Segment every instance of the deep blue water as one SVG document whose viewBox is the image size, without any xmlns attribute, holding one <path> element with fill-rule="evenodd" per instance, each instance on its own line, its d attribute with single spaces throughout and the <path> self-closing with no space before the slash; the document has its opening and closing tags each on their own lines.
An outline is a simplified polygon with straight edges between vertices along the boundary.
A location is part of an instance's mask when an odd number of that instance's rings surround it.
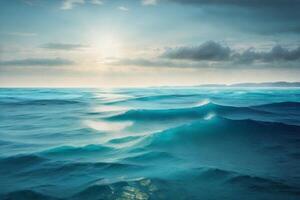
<svg viewBox="0 0 300 200">
<path fill-rule="evenodd" d="M 0 199 L 81 199 L 85 200 L 112 199 L 199 199 L 212 200 L 216 199 L 241 200 L 292 200 L 300 199 L 300 89 L 252 88 L 161 88 L 104 90 L 98 89 L 0 89 Z"/>
</svg>

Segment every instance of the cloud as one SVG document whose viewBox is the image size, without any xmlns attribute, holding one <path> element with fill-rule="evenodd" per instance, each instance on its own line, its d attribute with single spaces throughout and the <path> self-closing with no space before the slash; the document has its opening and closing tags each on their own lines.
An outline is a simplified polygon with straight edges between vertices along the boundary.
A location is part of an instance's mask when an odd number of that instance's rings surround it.
<svg viewBox="0 0 300 200">
<path fill-rule="evenodd" d="M 86 47 L 85 45 L 77 44 L 60 43 L 49 43 L 41 45 L 41 49 L 42 48 L 53 50 L 76 50 Z"/>
<path fill-rule="evenodd" d="M 84 4 L 85 2 L 85 0 L 63 0 L 63 2 L 61 8 L 63 10 L 69 10 L 73 8 L 75 4 Z"/>
<path fill-rule="evenodd" d="M 249 48 L 244 51 L 237 50 L 213 41 L 208 41 L 198 46 L 173 48 L 167 49 L 162 55 L 155 58 L 138 58 L 122 59 L 110 64 L 117 66 L 126 66 L 149 67 L 187 68 L 192 68 L 196 69 L 213 67 L 218 68 L 258 67 L 268 68 L 280 66 L 293 67 L 299 67 L 300 57 L 300 47 L 293 49 L 284 48 L 280 45 L 277 45 L 266 51 L 259 51 L 254 48 Z"/>
<path fill-rule="evenodd" d="M 268 51 L 258 51 L 253 48 L 249 48 L 243 52 L 239 52 L 229 47 L 225 46 L 213 41 L 209 41 L 195 47 L 187 47 L 189 46 L 184 47 L 174 48 L 167 49 L 162 55 L 162 57 L 172 59 L 182 60 L 203 61 L 230 61 L 238 63 L 245 63 L 262 62 L 269 63 L 273 62 L 294 61 L 300 60 L 300 47 L 291 50 L 283 47 L 281 45 L 277 45 Z"/>
<path fill-rule="evenodd" d="M 125 12 L 128 12 L 130 10 L 128 8 L 123 6 L 119 6 L 118 9 Z"/>
<path fill-rule="evenodd" d="M 33 37 L 38 35 L 36 33 L 26 32 L 2 32 L 1 34 L 12 36 L 23 37 Z"/>
<path fill-rule="evenodd" d="M 84 0 L 63 0 L 63 2 L 61 6 L 61 9 L 64 10 L 70 10 L 77 4 L 85 4 L 87 2 L 91 4 L 98 5 L 102 5 L 103 3 L 103 1 L 101 0 L 88 0 L 90 1 Z"/>
<path fill-rule="evenodd" d="M 169 49 L 161 56 L 163 57 L 173 59 L 178 59 L 197 60 L 209 60 L 211 61 L 226 60 L 230 57 L 231 49 L 216 42 L 212 41 L 208 41 L 198 46 L 192 47 L 181 47 L 177 48 Z"/>
<path fill-rule="evenodd" d="M 257 61 L 260 62 L 270 63 L 271 62 L 282 62 L 289 61 L 287 62 L 300 60 L 300 47 L 290 50 L 281 46 L 282 45 L 275 45 L 270 51 L 264 52 L 259 52 L 254 50 L 256 49 L 251 48 L 241 53 L 236 53 L 232 55 L 232 60 L 235 60 L 236 62 L 243 63 L 252 63 Z"/>
<path fill-rule="evenodd" d="M 181 67 L 183 66 L 179 63 L 174 62 L 169 60 L 157 59 L 149 59 L 139 58 L 136 58 L 132 59 L 123 59 L 119 60 L 116 62 L 111 63 L 112 65 L 119 66 L 134 66 L 151 67 L 155 67 L 159 66 L 168 67 Z"/>
<path fill-rule="evenodd" d="M 99 0 L 91 0 L 90 3 L 93 4 L 98 5 L 102 5 L 103 3 L 103 1 Z"/>
<path fill-rule="evenodd" d="M 20 59 L 12 60 L 0 61 L 0 66 L 57 66 L 70 65 L 74 64 L 74 62 L 66 59 L 58 58 L 53 58 L 55 59 L 49 58 L 30 58 L 26 59 Z"/>
<path fill-rule="evenodd" d="M 123 66 L 136 67 L 148 67 L 153 68 L 151 67 L 164 68 L 171 68 L 186 69 L 207 68 L 212 66 L 212 64 L 208 62 L 197 61 L 183 60 L 174 60 L 166 59 L 161 57 L 158 57 L 154 58 L 131 58 L 121 59 L 108 63 L 112 66 L 118 66 L 125 67 Z"/>
<path fill-rule="evenodd" d="M 157 4 L 157 0 L 142 0 L 142 4 L 145 5 L 156 5 Z"/>
</svg>

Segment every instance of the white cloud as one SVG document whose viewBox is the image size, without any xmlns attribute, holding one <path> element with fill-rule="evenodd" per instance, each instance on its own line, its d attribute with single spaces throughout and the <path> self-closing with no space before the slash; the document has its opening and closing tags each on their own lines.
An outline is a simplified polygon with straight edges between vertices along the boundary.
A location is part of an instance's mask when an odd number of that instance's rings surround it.
<svg viewBox="0 0 300 200">
<path fill-rule="evenodd" d="M 85 2 L 86 4 L 86 0 L 63 0 L 63 2 L 61 6 L 61 9 L 64 10 L 69 10 L 73 8 L 75 4 L 85 4 Z M 87 1 L 87 3 L 89 3 L 95 5 L 102 5 L 103 3 L 103 1 L 101 0 L 91 0 Z"/>
<path fill-rule="evenodd" d="M 129 9 L 123 6 L 119 6 L 118 9 L 122 11 L 128 12 L 129 10 Z"/>
<path fill-rule="evenodd" d="M 91 0 L 90 3 L 93 4 L 98 5 L 102 5 L 103 3 L 103 1 L 99 0 Z"/>
<path fill-rule="evenodd" d="M 142 4 L 145 5 L 156 5 L 157 4 L 157 0 L 142 0 Z"/>
<path fill-rule="evenodd" d="M 74 4 L 84 4 L 85 2 L 85 0 L 63 0 L 63 3 L 61 7 L 62 10 L 69 10 L 73 8 Z"/>
</svg>

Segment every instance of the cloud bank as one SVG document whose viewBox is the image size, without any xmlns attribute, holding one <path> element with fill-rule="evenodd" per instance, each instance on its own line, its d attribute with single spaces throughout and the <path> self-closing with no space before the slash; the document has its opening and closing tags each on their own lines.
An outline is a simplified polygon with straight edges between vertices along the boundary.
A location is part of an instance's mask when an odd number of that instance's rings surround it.
<svg viewBox="0 0 300 200">
<path fill-rule="evenodd" d="M 20 59 L 12 60 L 0 61 L 0 66 L 58 66 L 73 65 L 74 63 L 73 61 L 65 59 L 59 58 L 53 58 L 55 59 L 49 58 L 30 58 L 26 59 Z"/>
<path fill-rule="evenodd" d="M 86 47 L 85 45 L 77 44 L 60 43 L 48 43 L 41 45 L 41 49 L 42 48 L 53 50 L 76 50 Z"/>
<path fill-rule="evenodd" d="M 285 61 L 293 61 L 300 60 L 300 47 L 293 49 L 289 49 L 285 48 L 280 45 L 276 45 L 269 51 L 262 52 L 260 51 L 256 51 L 254 48 L 250 48 L 243 52 L 239 52 L 229 47 L 225 46 L 213 41 L 208 41 L 198 46 L 194 46 L 190 47 L 189 46 L 174 48 L 167 49 L 162 55 L 162 57 L 171 59 L 175 59 L 182 60 L 180 59 L 199 61 L 233 61 L 241 63 L 250 63 L 258 61 L 264 62 Z"/>
<path fill-rule="evenodd" d="M 222 45 L 216 42 L 212 41 L 208 41 L 198 46 L 188 47 L 181 47 L 173 49 L 169 49 L 161 56 L 163 57 L 173 59 L 179 59 L 198 60 L 209 60 L 211 61 L 226 60 L 229 58 L 231 51 L 232 50 L 228 47 L 222 46 Z"/>
<path fill-rule="evenodd" d="M 82 0 L 63 0 L 63 2 L 60 8 L 60 9 L 65 10 L 69 10 L 73 9 L 74 6 L 80 4 L 86 4 L 84 3 L 89 2 L 91 4 L 98 5 L 102 5 L 103 3 L 103 1 L 101 0 L 88 0 L 90 1 Z"/>
<path fill-rule="evenodd" d="M 167 48 L 167 50 L 157 57 L 153 58 L 139 58 L 121 59 L 111 64 L 118 66 L 156 67 L 185 68 L 195 68 L 195 69 L 211 67 L 224 68 L 237 68 L 241 67 L 248 68 L 253 68 L 257 67 L 270 68 L 279 66 L 290 67 L 300 67 L 300 46 L 293 49 L 286 48 L 280 45 L 273 46 L 270 50 L 264 51 L 260 51 L 252 47 L 242 51 L 214 41 L 209 41 L 197 46 L 187 46 L 171 48 Z"/>
</svg>

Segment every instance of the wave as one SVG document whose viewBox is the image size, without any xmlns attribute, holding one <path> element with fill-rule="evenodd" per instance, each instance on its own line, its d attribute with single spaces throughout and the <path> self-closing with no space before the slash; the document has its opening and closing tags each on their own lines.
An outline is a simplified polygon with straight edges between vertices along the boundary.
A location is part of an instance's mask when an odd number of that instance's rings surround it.
<svg viewBox="0 0 300 200">
<path fill-rule="evenodd" d="M 212 102 L 208 99 L 205 99 L 196 103 L 196 106 L 193 107 L 200 107 L 208 104 Z"/>
<path fill-rule="evenodd" d="M 39 167 L 42 164 L 48 161 L 49 160 L 45 158 L 40 156 L 34 155 L 16 155 L 18 156 L 14 156 L 3 158 L 0 159 L 0 174 L 17 174 L 24 171 L 24 170 L 28 170 L 35 167 Z"/>
<path fill-rule="evenodd" d="M 25 100 L 10 102 L 12 101 L 0 101 L 0 105 L 3 106 L 48 106 L 52 105 L 55 106 L 64 105 L 68 105 L 83 104 L 84 102 L 77 100 L 69 100 L 49 99 L 45 99 L 43 100 Z"/>
<path fill-rule="evenodd" d="M 95 145 L 91 144 L 89 145 L 80 147 L 70 146 L 62 146 L 47 150 L 44 151 L 43 154 L 66 154 L 70 153 L 70 154 L 78 152 L 80 153 L 89 152 L 97 152 L 108 151 L 112 150 L 112 148 L 101 145 Z"/>
<path fill-rule="evenodd" d="M 4 167 L 5 166 L 12 166 L 17 167 L 31 165 L 40 163 L 45 161 L 48 159 L 35 155 L 18 155 L 14 156 L 3 158 L 0 159 L 0 166 Z"/>
<path fill-rule="evenodd" d="M 270 173 L 267 169 L 282 170 L 280 162 L 285 159 L 292 159 L 283 151 L 272 150 L 266 151 L 266 146 L 274 146 L 281 143 L 282 148 L 291 150 L 297 152 L 297 148 L 290 142 L 300 138 L 300 127 L 286 124 L 271 122 L 261 122 L 250 120 L 232 120 L 216 117 L 207 121 L 198 121 L 185 125 L 165 130 L 148 136 L 141 140 L 136 146 L 142 147 L 145 151 L 149 151 L 153 152 L 158 151 L 166 152 L 174 156 L 178 159 L 184 160 L 191 166 L 205 165 L 212 166 L 218 166 L 222 168 L 232 168 L 232 166 L 239 166 L 240 169 L 246 171 L 250 165 L 252 170 L 256 170 L 265 173 Z M 289 170 L 282 172 L 286 178 L 292 177 L 299 172 L 294 162 L 286 164 Z"/>
<path fill-rule="evenodd" d="M 163 122 L 163 121 L 170 122 L 181 122 L 185 123 L 189 121 L 202 120 L 209 120 L 215 117 L 218 117 L 236 120 L 252 119 L 253 120 L 265 122 L 279 122 L 291 125 L 296 125 L 300 126 L 299 116 L 300 114 L 300 109 L 298 102 L 285 102 L 273 104 L 274 103 L 254 106 L 237 107 L 217 104 L 212 102 L 207 101 L 205 102 L 201 102 L 200 106 L 188 107 L 184 108 L 168 109 L 134 109 L 121 113 L 106 117 L 105 120 L 119 121 L 148 122 L 156 123 L 156 121 Z M 288 107 L 293 105 L 297 107 Z M 281 115 L 285 113 L 287 115 Z"/>
<path fill-rule="evenodd" d="M 36 192 L 32 190 L 23 190 L 19 191 L 15 191 L 4 195 L 0 196 L 1 199 L 8 200 L 27 200 L 31 199 L 38 200 L 60 200 L 62 199 L 58 198 L 42 194 L 43 193 Z"/>
<path fill-rule="evenodd" d="M 159 197 L 163 199 L 183 199 L 187 198 L 196 199 L 192 196 L 194 188 L 196 191 L 203 190 L 216 192 L 219 196 L 214 196 L 218 199 L 224 197 L 222 192 L 226 191 L 232 193 L 232 188 L 235 188 L 237 199 L 241 199 L 243 197 L 240 192 L 253 194 L 257 197 L 269 197 L 266 199 L 281 199 L 288 195 L 290 199 L 296 199 L 299 195 L 299 188 L 295 186 L 289 185 L 281 181 L 267 177 L 262 177 L 214 167 L 209 167 L 189 168 L 189 170 L 178 171 L 175 173 L 169 173 L 173 170 L 168 170 L 168 176 L 157 175 L 154 170 L 148 178 L 141 177 L 139 178 L 114 179 L 108 180 L 104 178 L 106 173 L 110 175 L 114 173 L 118 174 L 121 171 L 126 174 L 142 169 L 137 165 L 117 163 L 88 163 L 57 163 L 51 167 L 41 168 L 23 173 L 17 175 L 20 177 L 25 177 L 41 175 L 44 179 L 49 176 L 53 180 L 58 177 L 65 179 L 71 178 L 76 174 L 87 173 L 97 178 L 75 188 L 69 193 L 52 196 L 51 192 L 39 188 L 16 191 L 0 196 L 4 199 L 85 199 L 116 199 L 120 198 L 139 199 L 159 199 Z M 160 151 L 147 157 L 135 157 L 133 160 L 139 163 L 144 163 L 148 158 L 156 160 L 156 157 L 168 157 L 171 156 Z M 202 198 L 207 199 L 210 195 L 206 193 L 198 193 Z M 169 159 L 173 159 L 172 155 Z M 253 199 L 248 197 L 245 199 Z"/>
<path fill-rule="evenodd" d="M 289 107 L 287 108 L 292 107 L 296 107 L 300 109 L 300 102 L 280 102 L 276 103 L 273 103 L 265 104 L 254 106 L 252 107 L 259 107 L 268 108 L 266 107 L 272 108 L 276 108 Z"/>
<path fill-rule="evenodd" d="M 51 196 L 43 191 L 27 190 L 16 191 L 3 195 L 4 199 L 44 199 L 48 200 L 65 199 L 72 199 L 76 200 L 87 199 L 91 200 L 102 199 L 210 199 L 222 199 L 229 194 L 234 195 L 233 199 L 286 199 L 296 200 L 299 196 L 299 188 L 284 183 L 267 177 L 262 177 L 249 175 L 222 169 L 210 167 L 201 167 L 188 172 L 185 171 L 166 179 L 154 177 L 150 178 L 137 178 L 107 182 L 102 179 L 95 180 L 74 190 L 73 194 L 62 198 Z M 193 193 L 198 191 L 198 195 L 194 197 Z M 233 193 L 235 191 L 238 193 Z"/>
<path fill-rule="evenodd" d="M 226 187 L 231 187 L 248 189 L 254 192 L 268 192 L 273 193 L 295 195 L 295 196 L 300 194 L 299 187 L 289 185 L 284 183 L 279 180 L 275 180 L 271 178 L 267 177 L 260 177 L 258 176 L 245 174 L 233 171 L 222 169 L 210 167 L 205 167 L 203 168 L 198 168 L 193 171 L 194 174 L 196 174 L 196 179 L 201 181 L 216 182 L 221 182 Z"/>
<path fill-rule="evenodd" d="M 207 111 L 207 109 L 212 108 L 216 105 L 213 104 L 208 104 L 203 107 L 202 106 L 198 107 L 189 108 L 171 109 L 148 110 L 143 109 L 139 110 L 130 110 L 122 114 L 111 117 L 110 118 L 110 119 L 117 120 L 123 120 L 127 119 L 132 120 L 154 120 L 169 119 L 176 118 L 193 117 L 197 117 L 206 115 Z"/>
<path fill-rule="evenodd" d="M 114 144 L 118 144 L 131 142 L 137 140 L 141 138 L 141 136 L 129 136 L 127 137 L 118 138 L 112 139 L 110 140 L 109 143 Z"/>
<path fill-rule="evenodd" d="M 208 168 L 210 169 L 201 169 L 200 173 L 188 176 L 185 175 L 180 177 L 171 179 L 151 178 L 142 178 L 124 181 L 119 181 L 111 183 L 92 183 L 80 189 L 74 194 L 67 197 L 59 198 L 31 190 L 25 190 L 12 192 L 3 196 L 6 199 L 44 199 L 48 200 L 67 199 L 79 200 L 84 199 L 94 200 L 103 199 L 224 199 L 224 196 L 233 195 L 235 196 L 229 199 L 274 199 L 278 200 L 287 198 L 293 200 L 299 198 L 299 188 L 287 185 L 283 183 L 264 178 L 240 174 L 220 169 Z M 198 191 L 198 195 L 196 196 L 192 194 L 196 191 Z M 233 193 L 236 189 L 239 193 Z"/>
<path fill-rule="evenodd" d="M 124 161 L 128 161 L 136 163 L 143 163 L 143 164 L 147 163 L 153 165 L 159 161 L 161 162 L 162 160 L 163 162 L 174 161 L 172 162 L 179 160 L 176 157 L 166 152 L 159 152 L 151 151 L 153 152 L 149 152 L 143 153 L 139 155 L 134 156 L 123 159 Z"/>
<path fill-rule="evenodd" d="M 97 162 L 78 162 L 76 163 L 72 163 L 66 164 L 62 166 L 57 168 L 57 170 L 64 172 L 68 172 L 76 170 L 80 171 L 84 169 L 89 170 L 92 168 L 99 169 L 108 169 L 113 170 L 133 168 L 137 169 L 140 166 L 136 165 L 121 163 L 115 163 Z"/>
<path fill-rule="evenodd" d="M 130 110 L 121 114 L 113 116 L 107 119 L 118 120 L 167 120 L 184 118 L 193 119 L 202 118 L 206 116 L 210 113 L 213 113 L 221 115 L 229 114 L 231 115 L 236 114 L 243 115 L 241 114 L 248 115 L 254 114 L 257 115 L 266 115 L 270 114 L 269 112 L 256 110 L 249 107 L 239 107 L 225 106 L 219 105 L 211 102 L 202 103 L 198 106 L 185 108 L 171 109 L 146 110 L 145 109 L 137 110 Z"/>
<path fill-rule="evenodd" d="M 299 133 L 300 131 L 300 127 L 295 125 L 290 125 L 282 123 L 274 122 L 263 122 L 249 119 L 245 120 L 233 120 L 220 117 L 216 117 L 212 120 L 204 121 L 198 121 L 185 125 L 165 130 L 161 132 L 150 135 L 147 139 L 151 138 L 151 140 L 171 140 L 176 137 L 181 136 L 186 140 L 190 136 L 195 136 L 200 137 L 208 134 L 212 134 L 209 136 L 213 136 L 212 132 L 219 135 L 224 135 L 233 136 L 237 135 L 242 136 L 242 135 L 257 136 L 269 135 L 272 136 L 285 134 L 283 135 L 287 136 L 296 137 L 300 137 Z M 191 142 L 198 142 L 202 140 L 195 140 Z"/>
<path fill-rule="evenodd" d="M 53 148 L 40 152 L 39 155 L 46 157 L 58 159 L 62 158 L 64 159 L 73 158 L 77 160 L 78 159 L 85 159 L 83 158 L 90 159 L 97 159 L 102 158 L 113 152 L 114 148 L 102 145 L 95 145 L 91 144 L 89 145 L 77 147 L 75 146 L 62 146 L 54 148 Z M 93 156 L 97 155 L 97 157 Z"/>
<path fill-rule="evenodd" d="M 146 96 L 134 97 L 118 101 L 117 101 L 111 103 L 122 103 L 126 102 L 126 103 L 134 101 L 151 102 L 164 100 L 169 99 L 173 99 L 184 98 L 195 97 L 199 97 L 199 95 L 195 94 L 165 94 L 161 95 L 152 95 Z"/>
<path fill-rule="evenodd" d="M 100 121 L 95 121 L 87 120 L 83 123 L 88 127 L 95 130 L 100 131 L 107 132 L 111 132 L 120 131 L 129 127 L 133 125 L 133 122 L 129 121 L 122 122 L 118 122 Z"/>
<path fill-rule="evenodd" d="M 88 177 L 84 177 L 80 178 L 83 182 L 87 182 L 91 179 L 95 177 L 99 177 L 103 178 L 113 176 L 113 174 L 117 173 L 121 170 L 127 173 L 136 172 L 144 168 L 140 165 L 136 164 L 121 163 L 105 162 L 62 162 L 63 161 L 57 162 L 50 162 L 45 165 L 41 166 L 37 169 L 27 169 L 20 172 L 18 174 L 19 177 L 31 177 L 50 178 L 54 180 L 60 181 L 62 179 L 72 178 L 75 173 L 79 175 L 83 173 L 91 175 Z"/>
<path fill-rule="evenodd" d="M 236 187 L 244 187 L 252 189 L 256 191 L 272 192 L 276 191 L 278 193 L 284 193 L 289 194 L 300 195 L 300 188 L 287 185 L 281 182 L 272 180 L 270 179 L 247 175 L 238 175 L 231 178 L 226 182 L 233 185 Z"/>
<path fill-rule="evenodd" d="M 267 111 L 276 114 L 280 113 L 287 114 L 293 114 L 300 115 L 300 102 L 278 102 L 280 103 L 263 104 L 265 105 L 252 106 L 252 108 L 264 111 Z"/>
<path fill-rule="evenodd" d="M 54 92 L 47 90 L 39 93 L 20 90 L 21 95 L 15 91 L 11 91 L 1 96 L 0 103 L 1 116 L 0 128 L 3 135 L 0 145 L 0 199 L 90 199 L 226 199 L 237 200 L 266 199 L 279 200 L 287 198 L 293 200 L 299 199 L 300 183 L 299 154 L 300 134 L 300 102 L 296 102 L 297 95 L 289 92 L 267 94 L 269 91 L 254 92 L 230 90 L 204 91 L 191 89 L 187 91 L 137 89 L 139 90 L 91 91 L 70 91 Z"/>
<path fill-rule="evenodd" d="M 119 181 L 114 183 L 108 184 L 94 184 L 89 186 L 85 189 L 72 196 L 72 199 L 89 199 L 93 200 L 100 199 L 158 199 L 156 195 L 152 193 L 157 192 L 158 188 L 156 188 L 152 181 L 152 179 L 138 179 L 140 180 L 123 181 Z"/>
<path fill-rule="evenodd" d="M 14 142 L 4 140 L 0 140 L 0 147 L 3 146 L 14 144 Z"/>
</svg>

